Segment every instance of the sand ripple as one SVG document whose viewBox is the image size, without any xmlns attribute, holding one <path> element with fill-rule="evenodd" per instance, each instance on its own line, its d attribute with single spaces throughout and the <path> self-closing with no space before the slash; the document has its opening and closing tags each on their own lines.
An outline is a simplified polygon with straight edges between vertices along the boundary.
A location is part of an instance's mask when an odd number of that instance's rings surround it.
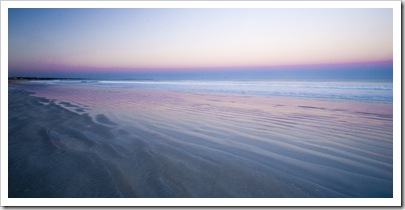
<svg viewBox="0 0 405 210">
<path fill-rule="evenodd" d="M 9 197 L 15 197 L 392 197 L 392 103 L 373 103 L 255 96 L 175 92 L 122 88 L 90 87 L 54 87 L 25 88 L 35 92 L 35 98 L 24 91 L 11 88 L 9 94 Z"/>
</svg>

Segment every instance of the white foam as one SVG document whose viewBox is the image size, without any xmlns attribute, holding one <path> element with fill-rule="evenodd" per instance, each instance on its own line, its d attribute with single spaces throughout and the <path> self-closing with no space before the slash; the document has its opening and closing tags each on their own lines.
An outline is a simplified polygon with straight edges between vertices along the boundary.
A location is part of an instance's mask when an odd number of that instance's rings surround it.
<svg viewBox="0 0 405 210">
<path fill-rule="evenodd" d="M 256 95 L 283 96 L 318 98 L 354 100 L 385 102 L 392 102 L 393 87 L 392 83 L 386 82 L 360 82 L 350 81 L 346 82 L 340 81 L 325 82 L 311 81 L 277 81 L 263 80 L 251 81 L 225 80 L 221 81 L 195 80 L 173 80 L 169 81 L 141 80 L 53 80 L 48 81 L 33 81 L 33 83 L 44 83 L 52 85 L 82 85 L 127 88 L 140 88 L 166 90 L 192 92 L 202 92 L 225 93 Z"/>
</svg>

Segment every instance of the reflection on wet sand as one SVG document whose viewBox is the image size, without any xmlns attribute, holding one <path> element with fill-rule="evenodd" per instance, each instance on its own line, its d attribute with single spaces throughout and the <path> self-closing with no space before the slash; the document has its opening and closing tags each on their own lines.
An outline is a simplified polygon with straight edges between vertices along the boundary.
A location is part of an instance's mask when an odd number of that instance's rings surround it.
<svg viewBox="0 0 405 210">
<path fill-rule="evenodd" d="M 68 86 L 23 86 L 36 94 L 30 95 L 19 87 L 9 89 L 9 197 L 16 197 L 392 197 L 392 103 L 375 103 L 338 100 L 328 100 L 246 95 L 185 92 L 123 88 Z"/>
</svg>

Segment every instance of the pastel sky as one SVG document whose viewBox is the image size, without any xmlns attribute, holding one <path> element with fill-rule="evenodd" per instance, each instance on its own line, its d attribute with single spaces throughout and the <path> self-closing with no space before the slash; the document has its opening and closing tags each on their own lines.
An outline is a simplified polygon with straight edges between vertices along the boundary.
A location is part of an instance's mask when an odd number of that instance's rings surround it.
<svg viewBox="0 0 405 210">
<path fill-rule="evenodd" d="M 9 75 L 23 76 L 48 75 L 78 76 L 114 73 L 194 71 L 214 71 L 218 69 L 246 71 L 250 68 L 274 68 L 288 66 L 301 66 L 334 65 L 356 63 L 370 64 L 374 62 L 392 64 L 393 54 L 393 30 L 392 9 L 264 9 L 9 9 Z"/>
</svg>

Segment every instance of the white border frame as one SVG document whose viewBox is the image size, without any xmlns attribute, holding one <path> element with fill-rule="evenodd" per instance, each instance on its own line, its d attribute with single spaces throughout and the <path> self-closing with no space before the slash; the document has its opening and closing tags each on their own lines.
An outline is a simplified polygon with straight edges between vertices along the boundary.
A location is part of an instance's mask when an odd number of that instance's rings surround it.
<svg viewBox="0 0 405 210">
<path fill-rule="evenodd" d="M 121 1 L 104 1 L 100 2 L 86 1 L 1 1 L 1 8 L 1 122 L 1 206 L 401 206 L 401 151 L 401 120 L 402 114 L 401 103 L 401 1 L 283 1 L 193 1 Z M 393 98 L 393 129 L 394 133 L 393 158 L 393 198 L 375 198 L 371 199 L 365 198 L 300 198 L 284 198 L 280 199 L 274 198 L 228 198 L 224 199 L 192 198 L 166 199 L 156 198 L 108 198 L 77 199 L 69 198 L 8 198 L 8 78 L 8 8 L 393 8 L 393 83 L 394 87 Z"/>
</svg>

